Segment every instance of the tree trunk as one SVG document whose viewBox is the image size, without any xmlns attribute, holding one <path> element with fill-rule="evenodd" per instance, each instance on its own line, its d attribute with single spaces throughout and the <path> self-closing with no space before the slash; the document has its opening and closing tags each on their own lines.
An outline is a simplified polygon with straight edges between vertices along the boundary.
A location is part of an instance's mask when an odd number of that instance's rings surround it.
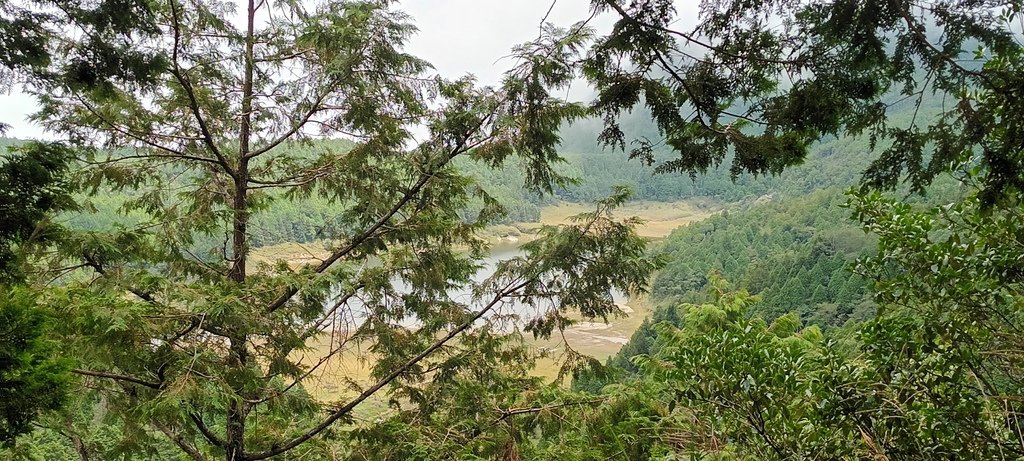
<svg viewBox="0 0 1024 461">
<path fill-rule="evenodd" d="M 75 451 L 81 461 L 90 461 L 90 456 L 89 451 L 86 445 L 79 435 L 75 431 L 70 416 L 67 416 L 65 420 L 66 435 L 70 440 Z"/>
<path fill-rule="evenodd" d="M 249 154 L 251 150 L 251 141 L 253 102 L 253 80 L 255 63 L 254 54 L 255 36 L 254 38 L 256 5 L 254 0 L 248 0 L 248 6 L 246 48 L 244 54 L 244 69 L 240 121 L 238 160 L 234 180 L 235 185 L 233 206 L 233 263 L 230 278 L 240 283 L 244 282 L 246 274 L 246 264 L 248 248 L 247 241 L 247 224 L 249 215 L 247 207 L 247 193 L 249 177 L 248 170 Z"/>
<path fill-rule="evenodd" d="M 225 448 L 227 461 L 241 461 L 245 459 L 245 428 L 249 407 L 241 393 L 245 383 L 237 382 L 230 382 L 236 394 L 229 405 L 226 417 L 226 431 Z M 240 336 L 231 340 L 228 365 L 237 370 L 244 370 L 248 364 L 248 351 L 245 344 L 245 336 Z"/>
<path fill-rule="evenodd" d="M 254 47 L 255 16 L 257 7 L 254 0 L 248 0 L 246 44 L 244 54 L 244 68 L 238 153 L 234 179 L 232 242 L 232 256 L 233 260 L 229 278 L 242 285 L 246 279 L 246 265 L 248 249 L 247 234 L 247 225 L 249 217 L 247 198 L 249 175 L 248 168 L 251 139 L 253 103 Z M 243 395 L 245 383 L 232 383 L 235 396 L 228 409 L 226 417 L 226 436 L 225 445 L 227 461 L 241 461 L 246 459 L 245 446 L 245 430 L 247 415 L 249 410 Z M 229 366 L 241 372 L 248 366 L 247 334 L 243 330 L 230 338 Z"/>
</svg>

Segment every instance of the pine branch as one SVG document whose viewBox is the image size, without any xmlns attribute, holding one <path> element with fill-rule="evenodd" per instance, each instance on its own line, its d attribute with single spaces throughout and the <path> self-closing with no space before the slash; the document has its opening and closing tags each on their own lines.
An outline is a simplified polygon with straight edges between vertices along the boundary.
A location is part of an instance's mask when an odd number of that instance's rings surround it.
<svg viewBox="0 0 1024 461">
<path fill-rule="evenodd" d="M 189 156 L 182 151 L 157 143 L 146 138 L 142 135 L 132 131 L 127 128 L 119 126 L 104 116 L 84 98 L 76 95 L 79 101 L 92 115 L 96 117 L 105 124 L 112 130 L 161 151 L 167 152 L 169 156 L 185 158 Z M 211 161 L 210 159 L 204 159 L 196 156 L 194 160 Z M 153 156 L 159 157 L 155 153 Z M 118 157 L 119 160 L 124 157 Z"/>
<path fill-rule="evenodd" d="M 201 111 L 196 93 L 189 79 L 180 66 L 179 55 L 181 36 L 181 28 L 177 0 L 172 0 L 171 5 L 174 41 L 172 55 L 172 65 L 171 72 L 185 92 L 189 102 L 189 107 L 199 126 L 202 136 L 203 142 L 216 158 L 218 163 L 230 177 L 235 177 L 236 173 L 219 149 Z"/>
<path fill-rule="evenodd" d="M 433 176 L 433 173 L 428 171 L 421 174 L 416 183 L 405 192 L 399 201 L 372 225 L 352 239 L 349 244 L 331 254 L 314 269 L 315 274 L 322 273 L 331 267 L 334 263 L 343 258 L 372 236 L 381 228 L 387 224 L 402 208 L 414 199 Z M 480 143 L 469 144 L 469 137 L 480 129 L 496 113 L 493 111 L 479 121 L 447 156 L 438 168 L 448 164 L 451 160 L 474 147 Z M 300 289 L 296 286 L 292 286 L 267 306 L 266 311 L 271 314 L 284 306 Z"/>
<path fill-rule="evenodd" d="M 97 260 L 92 255 L 86 254 L 82 254 L 87 266 L 91 267 L 94 271 L 102 276 L 107 276 L 106 268 Z M 155 298 L 149 293 L 130 286 L 127 290 L 147 302 L 156 304 Z"/>
<path fill-rule="evenodd" d="M 338 420 L 347 415 L 359 404 L 402 375 L 421 361 L 432 354 L 460 334 L 468 329 L 509 295 L 529 285 L 532 281 L 528 280 L 509 286 L 495 294 L 494 298 L 471 318 L 435 342 L 430 346 L 381 379 L 344 405 L 334 410 L 330 416 L 316 426 L 288 442 L 278 445 L 274 444 L 270 450 L 245 456 L 247 460 L 258 460 L 265 459 L 282 454 L 298 446 L 321 433 Z"/>
<path fill-rule="evenodd" d="M 694 35 L 671 29 L 654 24 L 645 23 L 631 15 L 615 0 L 605 0 L 605 3 L 614 10 L 625 20 L 639 26 L 656 30 L 683 38 L 687 42 L 695 44 L 712 52 L 717 53 L 732 59 L 745 60 L 770 64 L 791 65 L 802 65 L 804 61 L 798 60 L 786 60 L 766 58 L 757 56 L 743 56 L 732 53 L 699 39 Z"/>
<path fill-rule="evenodd" d="M 501 415 L 492 425 L 500 422 L 514 416 L 526 414 L 538 413 L 573 406 L 581 406 L 602 403 L 609 399 L 606 397 L 599 398 L 546 405 L 536 407 L 514 408 L 501 410 Z"/>
</svg>

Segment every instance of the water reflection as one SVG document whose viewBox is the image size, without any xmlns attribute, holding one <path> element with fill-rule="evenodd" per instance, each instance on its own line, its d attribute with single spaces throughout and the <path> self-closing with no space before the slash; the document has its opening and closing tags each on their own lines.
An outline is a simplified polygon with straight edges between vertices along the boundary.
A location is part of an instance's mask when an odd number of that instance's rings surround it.
<svg viewBox="0 0 1024 461">
<path fill-rule="evenodd" d="M 478 284 L 493 276 L 499 262 L 524 255 L 518 244 L 509 243 L 492 247 L 488 255 L 480 261 L 482 267 L 472 276 L 472 283 L 453 289 L 448 294 L 450 300 L 470 307 L 475 312 L 486 306 L 493 298 L 489 296 L 482 300 L 473 300 L 472 286 Z M 532 305 L 516 299 L 505 299 L 496 304 L 483 318 L 493 322 L 501 329 L 509 330 L 530 320 L 540 317 L 554 307 L 545 301 Z M 351 331 L 366 321 L 370 313 L 365 300 L 358 295 L 345 299 L 342 308 L 335 309 L 343 293 L 338 293 L 324 306 L 327 311 L 336 310 L 332 323 L 336 331 L 344 332 Z M 392 322 L 398 326 L 413 328 L 417 327 L 420 321 L 411 314 L 400 320 Z M 398 294 L 411 292 L 409 285 L 399 277 L 393 277 L 392 285 Z M 610 294 L 615 304 L 624 305 L 628 300 L 628 296 L 616 290 L 612 290 Z M 378 307 L 388 310 L 402 308 L 398 299 L 387 299 Z"/>
</svg>

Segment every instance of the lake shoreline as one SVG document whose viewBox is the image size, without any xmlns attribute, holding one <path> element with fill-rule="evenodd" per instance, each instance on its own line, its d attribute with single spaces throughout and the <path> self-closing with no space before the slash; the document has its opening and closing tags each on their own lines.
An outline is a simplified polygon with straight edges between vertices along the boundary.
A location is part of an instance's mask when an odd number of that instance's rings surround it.
<svg viewBox="0 0 1024 461">
<path fill-rule="evenodd" d="M 707 218 L 721 211 L 724 206 L 712 200 L 701 198 L 672 202 L 635 201 L 626 203 L 612 214 L 616 218 L 640 217 L 644 222 L 637 226 L 637 233 L 648 240 L 655 241 L 665 238 L 675 229 Z M 594 204 L 560 202 L 542 207 L 540 220 L 536 222 L 521 222 L 488 226 L 479 236 L 492 247 L 492 252 L 503 248 L 516 247 L 538 238 L 537 231 L 543 226 L 554 226 L 568 223 L 570 217 L 593 210 Z M 265 246 L 253 249 L 250 259 L 257 264 L 271 265 L 284 261 L 294 268 L 321 261 L 329 255 L 330 241 L 315 241 L 306 243 L 291 242 Z"/>
<path fill-rule="evenodd" d="M 633 295 L 615 299 L 623 314 L 606 319 L 585 319 L 575 315 L 576 324 L 548 339 L 538 339 L 524 334 L 525 343 L 536 351 L 546 353 L 538 360 L 532 375 L 552 380 L 557 378 L 562 357 L 568 348 L 602 361 L 615 354 L 628 340 L 648 315 L 650 310 L 646 297 Z M 638 234 L 651 241 L 662 240 L 676 228 L 705 219 L 719 212 L 721 208 L 709 205 L 707 201 L 697 204 L 690 202 L 630 202 L 616 212 L 615 217 L 621 219 L 638 216 L 646 221 L 637 228 Z M 491 226 L 480 235 L 489 243 L 488 264 L 494 264 L 498 260 L 513 256 L 520 246 L 537 238 L 536 230 L 545 225 L 557 225 L 567 223 L 570 217 L 591 210 L 591 204 L 560 203 L 543 208 L 540 222 Z M 325 367 L 318 381 L 310 390 L 322 400 L 333 400 L 343 396 L 346 380 L 368 381 L 373 358 L 356 350 L 354 354 L 338 357 Z M 259 264 L 274 264 L 284 261 L 294 268 L 318 262 L 329 254 L 329 245 L 325 242 L 314 242 L 309 244 L 291 243 L 275 245 L 254 249 L 252 259 Z M 337 339 L 328 334 L 309 344 L 314 356 L 332 348 Z"/>
</svg>

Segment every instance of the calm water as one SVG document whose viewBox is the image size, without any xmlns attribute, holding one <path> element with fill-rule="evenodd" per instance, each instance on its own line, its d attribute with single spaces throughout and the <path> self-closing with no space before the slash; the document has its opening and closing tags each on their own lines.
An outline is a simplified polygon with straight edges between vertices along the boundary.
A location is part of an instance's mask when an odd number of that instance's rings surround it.
<svg viewBox="0 0 1024 461">
<path fill-rule="evenodd" d="M 512 327 L 512 321 L 516 319 L 520 322 L 535 318 L 541 315 L 554 306 L 546 305 L 531 306 L 521 302 L 508 300 L 496 305 L 485 317 L 508 323 L 508 327 Z M 482 266 L 473 277 L 474 282 L 478 283 L 483 281 L 494 274 L 497 264 L 501 261 L 516 257 L 523 254 L 517 243 L 510 242 L 493 246 L 490 253 L 481 261 Z M 348 301 L 347 306 L 335 321 L 336 326 L 343 328 L 350 327 L 363 323 L 367 316 L 368 312 L 363 301 L 354 297 Z M 470 285 L 452 290 L 449 295 L 452 300 L 478 308 L 482 308 L 490 299 L 473 302 Z M 627 303 L 628 297 L 623 294 L 613 290 L 612 296 L 616 303 Z M 414 316 L 410 316 L 398 323 L 403 326 L 414 327 L 418 322 Z M 393 282 L 396 289 L 400 292 L 408 291 L 408 286 L 401 280 L 396 278 Z M 324 308 L 330 308 L 333 304 L 329 301 Z M 496 316 L 501 316 L 499 320 Z"/>
</svg>

